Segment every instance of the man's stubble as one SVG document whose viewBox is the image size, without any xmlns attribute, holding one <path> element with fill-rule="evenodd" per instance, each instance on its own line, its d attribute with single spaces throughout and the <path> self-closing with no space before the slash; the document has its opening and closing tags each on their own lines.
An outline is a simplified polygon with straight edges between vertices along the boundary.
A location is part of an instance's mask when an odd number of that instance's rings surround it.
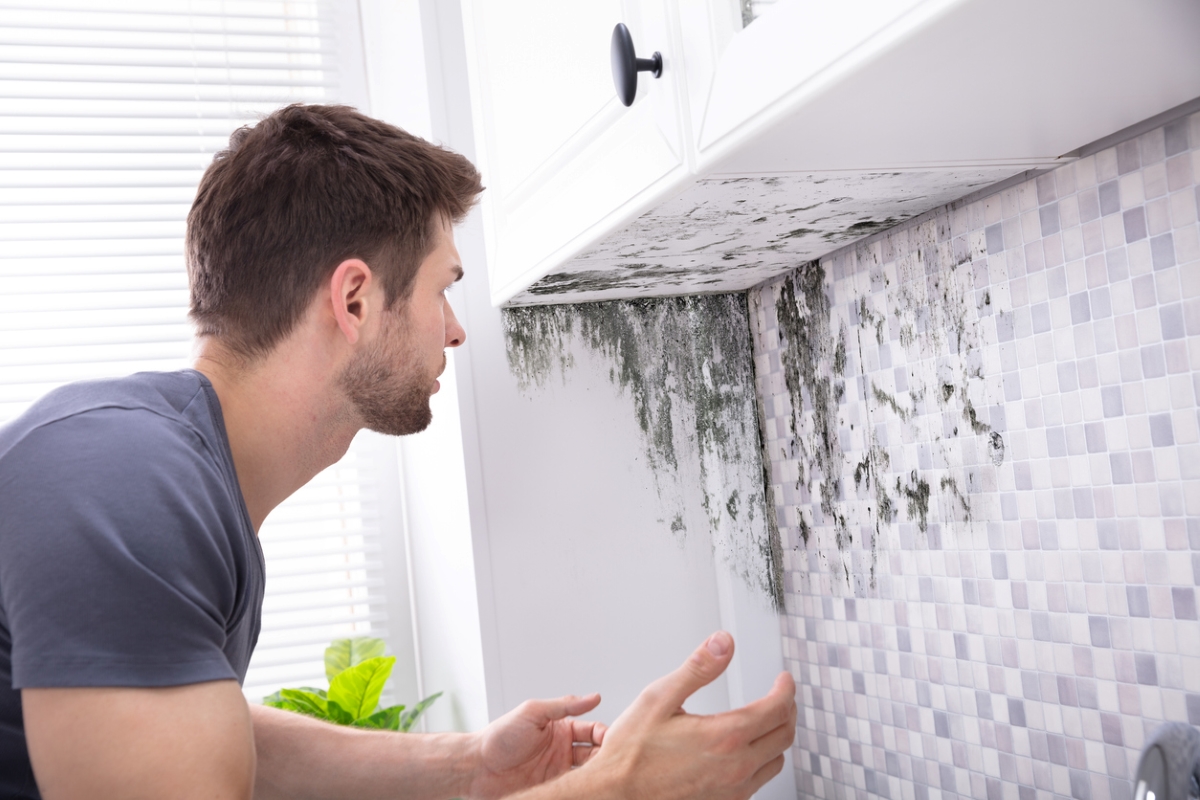
<svg viewBox="0 0 1200 800">
<path fill-rule="evenodd" d="M 403 312 L 389 312 L 381 335 L 373 346 L 357 355 L 340 374 L 339 383 L 361 418 L 364 427 L 388 435 L 407 435 L 424 430 L 432 420 L 430 401 L 436 374 L 427 374 L 419 354 L 411 343 Z"/>
</svg>

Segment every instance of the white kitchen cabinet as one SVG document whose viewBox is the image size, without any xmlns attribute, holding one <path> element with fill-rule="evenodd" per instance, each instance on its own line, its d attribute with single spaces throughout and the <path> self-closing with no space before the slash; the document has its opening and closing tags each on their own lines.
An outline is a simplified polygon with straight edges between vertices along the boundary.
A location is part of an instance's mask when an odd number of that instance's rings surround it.
<svg viewBox="0 0 1200 800">
<path fill-rule="evenodd" d="M 558 0 L 462 0 L 474 116 L 479 121 L 477 155 L 487 186 L 484 205 L 492 285 L 498 289 L 526 285 L 545 273 L 545 265 L 561 262 L 577 252 L 579 242 L 594 239 L 596 230 L 610 228 L 635 197 L 653 195 L 690 174 L 681 117 L 682 71 L 675 68 L 668 42 L 677 37 L 671 0 L 600 0 L 584 3 L 563 3 Z M 664 75 L 658 81 L 642 76 L 636 101 L 628 110 L 617 101 L 610 72 L 609 45 L 613 26 L 621 20 L 630 27 L 640 56 L 660 49 L 668 59 Z"/>
<path fill-rule="evenodd" d="M 477 130 L 477 152 L 489 189 L 483 200 L 493 303 L 518 305 L 745 289 L 855 240 L 1016 174 L 1060 164 L 1075 149 L 1200 96 L 1200 4 L 1187 0 L 843 0 L 777 0 L 744 29 L 739 0 L 603 0 L 566 4 L 542 0 L 462 0 L 468 35 L 468 60 Z M 614 96 L 608 55 L 609 36 L 618 20 L 629 25 L 640 57 L 663 52 L 663 78 L 640 75 L 638 99 L 626 110 Z"/>
</svg>

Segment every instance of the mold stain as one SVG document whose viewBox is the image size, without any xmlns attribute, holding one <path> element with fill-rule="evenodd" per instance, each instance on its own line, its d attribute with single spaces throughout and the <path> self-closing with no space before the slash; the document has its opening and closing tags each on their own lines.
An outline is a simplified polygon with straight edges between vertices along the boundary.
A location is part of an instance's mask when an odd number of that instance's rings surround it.
<svg viewBox="0 0 1200 800">
<path fill-rule="evenodd" d="M 974 433 L 979 434 L 991 433 L 991 429 L 989 425 L 980 421 L 977 416 L 977 413 L 970 399 L 964 397 L 962 414 L 964 420 L 968 422 Z"/>
<path fill-rule="evenodd" d="M 928 524 L 930 485 L 917 471 L 913 470 L 907 483 L 903 483 L 899 477 L 896 478 L 896 492 L 907 499 L 907 512 L 909 519 L 915 521 L 920 531 L 925 534 L 928 529 Z"/>
<path fill-rule="evenodd" d="M 502 309 L 508 365 L 523 392 L 545 388 L 555 374 L 565 383 L 569 372 L 577 366 L 575 354 L 581 347 L 597 357 L 615 388 L 631 401 L 647 459 L 664 503 L 682 503 L 669 526 L 673 534 L 686 536 L 688 519 L 696 520 L 685 499 L 699 486 L 702 515 L 723 558 L 751 587 L 762 590 L 778 608 L 782 608 L 782 553 L 765 483 L 746 294 L 690 296 Z"/>
<path fill-rule="evenodd" d="M 825 273 L 818 262 L 808 262 L 782 281 L 776 305 L 785 382 L 793 406 L 790 420 L 791 444 L 800 466 L 797 487 L 817 494 L 822 515 L 833 524 L 839 549 L 851 538 L 838 502 L 844 461 L 838 434 L 838 400 L 844 393 L 844 379 L 833 370 L 840 345 L 831 332 L 830 308 L 824 285 Z M 844 347 L 842 343 L 842 365 L 844 369 Z"/>
<path fill-rule="evenodd" d="M 958 504 L 963 515 L 963 521 L 970 521 L 971 515 L 971 507 L 968 499 L 962 493 L 959 489 L 957 482 L 954 478 L 948 475 L 943 475 L 938 483 L 943 492 L 951 496 Z"/>
<path fill-rule="evenodd" d="M 889 408 L 901 419 L 907 422 L 912 418 L 915 412 L 913 410 L 902 408 L 898 403 L 893 396 L 882 390 L 872 382 L 872 397 L 879 403 Z"/>
<path fill-rule="evenodd" d="M 790 401 L 791 413 L 782 412 L 791 436 L 783 451 L 781 467 L 793 469 L 798 493 L 796 515 L 797 547 L 814 548 L 821 571 L 844 579 L 856 595 L 874 588 L 879 548 L 908 541 L 892 524 L 907 520 L 937 548 L 945 537 L 974 524 L 973 494 L 986 490 L 960 436 L 972 437 L 994 467 L 1004 463 L 1006 449 L 1003 434 L 988 421 L 980 316 L 997 313 L 990 292 L 975 293 L 974 269 L 982 255 L 981 243 L 951 237 L 948 219 L 939 217 L 840 252 L 818 263 L 804 263 L 786 277 L 753 291 L 765 301 L 775 300 L 784 394 Z M 848 351 L 845 328 L 838 320 L 848 320 L 857 341 L 857 350 Z M 850 558 L 850 546 L 870 552 L 870 565 Z M 841 409 L 848 380 L 856 390 L 849 406 Z M 863 541 L 855 544 L 849 530 L 862 531 Z M 843 293 L 835 308 L 825 299 Z M 901 442 L 919 444 L 918 450 L 899 446 Z"/>
<path fill-rule="evenodd" d="M 1000 466 L 1004 460 L 1006 450 L 1004 440 L 999 432 L 992 431 L 989 436 L 989 449 L 990 459 L 994 466 Z"/>
</svg>

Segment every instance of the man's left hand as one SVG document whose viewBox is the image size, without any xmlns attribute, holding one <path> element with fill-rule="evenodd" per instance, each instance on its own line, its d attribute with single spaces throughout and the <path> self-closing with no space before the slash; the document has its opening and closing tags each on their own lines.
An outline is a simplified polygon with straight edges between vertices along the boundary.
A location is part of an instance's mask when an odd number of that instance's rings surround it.
<svg viewBox="0 0 1200 800">
<path fill-rule="evenodd" d="M 589 712 L 600 703 L 600 695 L 594 694 L 584 697 L 568 696 L 552 700 L 529 700 L 495 721 L 479 734 L 481 768 L 472 784 L 470 797 L 485 800 L 501 797 L 552 779 L 576 766 L 582 766 L 601 744 L 607 728 L 603 723 L 570 718 Z"/>
</svg>

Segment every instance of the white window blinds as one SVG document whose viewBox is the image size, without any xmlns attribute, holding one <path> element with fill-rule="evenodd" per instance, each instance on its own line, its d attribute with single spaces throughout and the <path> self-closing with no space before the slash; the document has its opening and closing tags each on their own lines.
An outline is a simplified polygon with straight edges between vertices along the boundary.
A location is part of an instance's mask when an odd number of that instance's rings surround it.
<svg viewBox="0 0 1200 800">
<path fill-rule="evenodd" d="M 49 389 L 69 381 L 186 366 L 192 349 L 183 254 L 185 218 L 201 174 L 234 129 L 290 102 L 363 102 L 363 67 L 354 0 L 75 0 L 0 0 L 0 423 L 12 418 Z M 387 634 L 379 535 L 379 464 L 388 462 L 379 440 L 357 442 L 343 461 L 327 470 L 271 515 L 260 534 L 269 567 L 264 628 L 245 688 L 248 696 L 259 697 L 282 685 L 321 683 L 323 648 L 334 635 Z"/>
</svg>

